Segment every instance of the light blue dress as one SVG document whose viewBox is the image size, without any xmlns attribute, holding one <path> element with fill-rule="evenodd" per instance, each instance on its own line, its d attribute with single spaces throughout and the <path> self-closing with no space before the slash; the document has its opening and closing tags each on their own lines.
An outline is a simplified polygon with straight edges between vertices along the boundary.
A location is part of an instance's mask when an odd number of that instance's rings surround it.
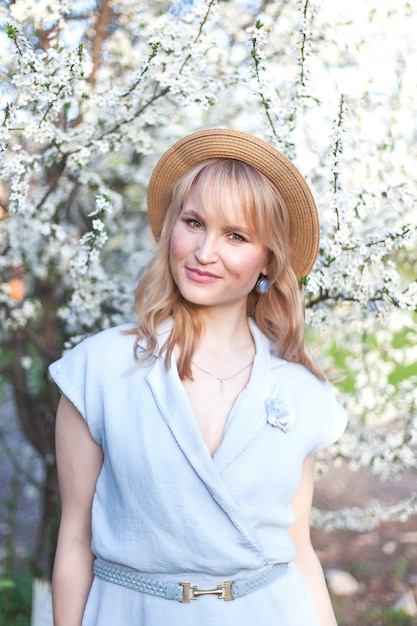
<svg viewBox="0 0 417 626">
<path fill-rule="evenodd" d="M 155 357 L 145 365 L 138 366 L 134 354 L 134 335 L 124 333 L 128 326 L 106 330 L 82 342 L 49 368 L 52 377 L 85 419 L 93 438 L 104 450 L 104 463 L 97 483 L 92 512 L 92 550 L 101 559 L 132 568 L 159 580 L 191 583 L 203 588 L 212 588 L 227 580 L 252 576 L 276 563 L 291 562 L 287 573 L 277 581 L 252 594 L 227 602 L 212 596 L 205 596 L 187 604 L 156 597 L 95 578 L 86 607 L 82 626 L 319 626 L 319 621 L 301 575 L 292 561 L 296 552 L 287 532 L 295 519 L 290 504 L 298 485 L 305 457 L 330 445 L 342 434 L 346 425 L 346 413 L 335 399 L 330 385 L 320 381 L 303 366 L 287 362 L 270 353 L 270 342 L 250 319 L 250 325 L 256 346 L 256 354 L 249 383 L 237 398 L 227 421 L 222 442 L 212 458 L 207 449 L 174 362 L 167 372 L 162 357 Z M 290 429 L 272 425 L 276 414 L 290 412 Z"/>
</svg>

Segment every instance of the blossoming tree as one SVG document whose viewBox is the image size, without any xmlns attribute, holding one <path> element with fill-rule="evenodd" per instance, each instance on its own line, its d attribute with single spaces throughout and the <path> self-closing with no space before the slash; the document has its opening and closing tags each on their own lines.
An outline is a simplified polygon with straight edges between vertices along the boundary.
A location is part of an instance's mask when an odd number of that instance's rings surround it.
<svg viewBox="0 0 417 626">
<path fill-rule="evenodd" d="M 313 189 L 321 215 L 322 237 L 318 262 L 305 283 L 308 325 L 320 357 L 347 371 L 339 390 L 350 415 L 350 430 L 326 458 L 342 458 L 354 468 L 365 466 L 383 477 L 416 466 L 416 331 L 413 318 L 417 302 L 416 273 L 416 136 L 414 70 L 416 64 L 415 17 L 411 2 L 352 2 L 342 9 L 329 1 L 194 0 L 146 2 L 142 0 L 15 0 L 0 7 L 1 26 L 0 64 L 4 88 L 1 96 L 0 279 L 0 376 L 11 383 L 23 432 L 45 461 L 44 515 L 37 563 L 45 575 L 50 575 L 58 508 L 53 436 L 57 393 L 47 376 L 47 365 L 89 333 L 132 318 L 133 289 L 153 242 L 146 224 L 146 185 L 153 165 L 163 150 L 184 134 L 206 126 L 226 126 L 250 131 L 271 142 L 299 165 Z M 403 516 L 417 511 L 417 494 L 388 511 L 377 508 L 360 514 L 316 512 L 316 522 L 356 529 L 372 525 L 385 516 Z"/>
</svg>

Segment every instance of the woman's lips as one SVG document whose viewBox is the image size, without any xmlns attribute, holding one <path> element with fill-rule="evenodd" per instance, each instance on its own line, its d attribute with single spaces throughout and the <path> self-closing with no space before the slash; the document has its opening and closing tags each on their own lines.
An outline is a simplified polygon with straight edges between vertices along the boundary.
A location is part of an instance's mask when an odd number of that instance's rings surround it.
<svg viewBox="0 0 417 626">
<path fill-rule="evenodd" d="M 194 268 L 186 267 L 185 270 L 187 277 L 196 282 L 203 283 L 211 283 L 215 282 L 221 278 L 217 275 L 206 271 L 199 270 L 198 268 Z"/>
</svg>

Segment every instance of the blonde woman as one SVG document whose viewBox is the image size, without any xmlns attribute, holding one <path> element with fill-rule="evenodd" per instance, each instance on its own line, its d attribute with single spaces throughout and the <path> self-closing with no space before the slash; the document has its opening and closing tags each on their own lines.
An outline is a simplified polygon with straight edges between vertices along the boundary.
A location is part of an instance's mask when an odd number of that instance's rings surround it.
<svg viewBox="0 0 417 626">
<path fill-rule="evenodd" d="M 271 626 L 335 626 L 336 622 L 321 567 L 310 542 L 309 517 L 313 494 L 315 454 L 335 441 L 345 429 L 346 417 L 325 377 L 305 350 L 302 281 L 317 258 L 319 227 L 315 202 L 303 177 L 283 155 L 258 138 L 237 131 L 214 129 L 194 133 L 177 142 L 159 161 L 151 177 L 148 193 L 148 217 L 157 241 L 154 255 L 136 291 L 136 323 L 104 331 L 81 343 L 49 368 L 63 395 L 57 412 L 56 445 L 62 505 L 62 514 L 53 580 L 54 626 Z"/>
</svg>

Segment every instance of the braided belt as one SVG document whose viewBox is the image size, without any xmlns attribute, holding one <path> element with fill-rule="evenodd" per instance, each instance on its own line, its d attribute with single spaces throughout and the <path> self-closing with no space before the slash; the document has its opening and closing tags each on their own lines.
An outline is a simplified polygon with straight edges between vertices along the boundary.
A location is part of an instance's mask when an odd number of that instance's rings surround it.
<svg viewBox="0 0 417 626">
<path fill-rule="evenodd" d="M 204 595 L 215 595 L 220 599 L 228 601 L 253 593 L 273 583 L 287 572 L 288 563 L 279 563 L 250 578 L 224 582 L 213 589 L 200 589 L 196 586 L 189 583 L 164 582 L 141 574 L 137 572 L 96 558 L 94 565 L 94 573 L 98 578 L 141 592 L 171 600 L 188 603 Z"/>
</svg>

